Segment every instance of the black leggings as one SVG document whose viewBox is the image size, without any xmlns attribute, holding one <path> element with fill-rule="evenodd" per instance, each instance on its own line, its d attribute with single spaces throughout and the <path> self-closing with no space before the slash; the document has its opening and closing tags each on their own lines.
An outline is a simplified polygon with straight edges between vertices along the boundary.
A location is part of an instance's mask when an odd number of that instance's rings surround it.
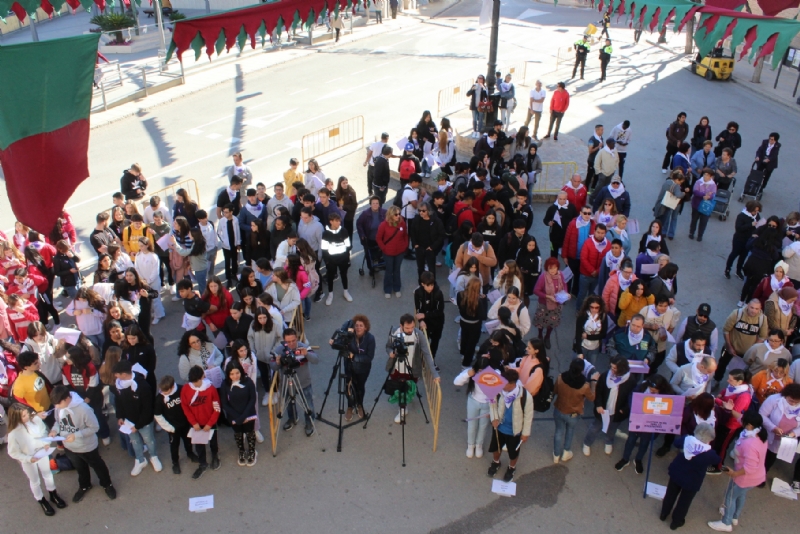
<svg viewBox="0 0 800 534">
<path fill-rule="evenodd" d="M 170 286 L 176 282 L 174 282 L 172 270 L 169 265 L 169 256 L 162 256 L 158 255 L 159 263 L 159 274 L 161 282 L 162 288 L 164 285 L 164 270 L 166 270 L 167 276 L 167 281 Z"/>
<path fill-rule="evenodd" d="M 271 384 L 271 369 L 268 363 L 257 360 L 257 365 L 259 372 L 261 376 L 261 381 L 265 391 L 264 395 L 268 395 Z"/>
<path fill-rule="evenodd" d="M 349 379 L 347 382 L 348 386 L 347 395 L 348 408 L 355 408 L 359 406 L 363 407 L 363 401 L 365 394 L 365 386 L 371 371 L 371 365 L 365 366 L 359 365 L 356 369 L 348 364 L 347 375 Z"/>
<path fill-rule="evenodd" d="M 176 429 L 176 433 L 169 433 L 168 432 L 171 458 L 173 465 L 179 465 L 179 453 L 181 440 L 188 457 L 188 455 L 193 455 L 191 440 L 188 436 L 189 427 L 181 429 Z"/>
<path fill-rule="evenodd" d="M 462 366 L 470 366 L 472 362 L 481 334 L 482 322 L 468 323 L 462 320 L 460 321 L 461 331 L 460 354 L 462 355 Z"/>
<path fill-rule="evenodd" d="M 349 266 L 347 263 L 342 264 L 330 263 L 326 263 L 326 273 L 328 289 L 328 292 L 332 292 L 335 276 L 338 269 L 342 285 L 344 290 L 348 290 L 348 282 L 347 273 Z"/>
</svg>

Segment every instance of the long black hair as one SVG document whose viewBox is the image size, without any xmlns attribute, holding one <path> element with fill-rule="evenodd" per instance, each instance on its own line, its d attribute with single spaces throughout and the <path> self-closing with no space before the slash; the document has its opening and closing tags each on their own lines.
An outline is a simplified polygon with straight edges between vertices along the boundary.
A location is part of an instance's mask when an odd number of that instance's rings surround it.
<svg viewBox="0 0 800 534">
<path fill-rule="evenodd" d="M 230 378 L 230 372 L 235 369 L 238 369 L 240 373 L 240 382 L 244 382 L 245 380 L 249 378 L 238 359 L 239 358 L 232 358 L 225 367 L 224 377 L 224 381 L 230 388 L 232 381 Z"/>
<path fill-rule="evenodd" d="M 470 379 L 467 385 L 467 395 L 471 394 L 474 390 L 475 387 L 474 376 L 484 369 L 491 367 L 496 370 L 502 371 L 504 367 L 503 363 L 502 350 L 495 348 L 489 350 L 488 354 L 478 356 L 474 361 L 471 368 L 476 372 L 472 379 Z"/>
<path fill-rule="evenodd" d="M 757 435 L 762 442 L 766 442 L 768 438 L 768 432 L 763 426 L 763 417 L 758 412 L 752 411 L 746 411 L 742 416 L 741 423 L 743 427 L 750 425 L 754 428 L 758 428 L 760 429 Z"/>
</svg>

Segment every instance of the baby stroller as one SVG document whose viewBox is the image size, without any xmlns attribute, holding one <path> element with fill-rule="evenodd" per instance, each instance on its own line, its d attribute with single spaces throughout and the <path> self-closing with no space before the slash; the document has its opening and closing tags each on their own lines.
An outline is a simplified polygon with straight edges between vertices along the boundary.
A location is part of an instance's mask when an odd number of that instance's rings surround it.
<svg viewBox="0 0 800 534">
<path fill-rule="evenodd" d="M 718 216 L 720 221 L 726 221 L 729 214 L 729 207 L 736 181 L 735 177 L 732 177 L 726 189 L 722 189 L 718 188 L 714 200 L 715 204 L 711 214 Z"/>
<path fill-rule="evenodd" d="M 376 280 L 375 273 L 381 271 L 385 271 L 385 263 L 382 252 L 375 242 L 369 241 L 362 243 L 364 250 L 364 257 L 361 268 L 359 270 L 359 275 L 362 276 L 365 274 L 365 265 L 372 279 L 372 287 L 374 288 L 376 284 Z"/>
<path fill-rule="evenodd" d="M 762 188 L 763 188 L 764 174 L 763 170 L 759 170 L 755 161 L 744 185 L 743 191 L 739 198 L 739 202 L 743 202 L 744 197 L 752 198 L 754 200 L 760 201 L 763 193 Z"/>
</svg>

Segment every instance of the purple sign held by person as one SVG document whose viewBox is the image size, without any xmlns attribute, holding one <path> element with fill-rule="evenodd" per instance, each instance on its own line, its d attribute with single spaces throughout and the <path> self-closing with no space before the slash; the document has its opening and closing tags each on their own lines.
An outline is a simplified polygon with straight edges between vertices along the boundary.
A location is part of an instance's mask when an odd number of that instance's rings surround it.
<svg viewBox="0 0 800 534">
<path fill-rule="evenodd" d="M 680 395 L 666 395 L 646 393 L 634 393 L 633 395 L 629 425 L 629 431 L 636 432 L 670 434 L 680 434 L 685 397 Z"/>
</svg>

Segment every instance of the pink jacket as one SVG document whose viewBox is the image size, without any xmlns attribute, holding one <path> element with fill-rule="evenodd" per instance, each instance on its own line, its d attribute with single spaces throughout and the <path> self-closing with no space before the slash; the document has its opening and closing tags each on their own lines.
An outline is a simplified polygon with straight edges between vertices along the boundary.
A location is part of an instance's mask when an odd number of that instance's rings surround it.
<svg viewBox="0 0 800 534">
<path fill-rule="evenodd" d="M 745 474 L 741 476 L 733 478 L 734 483 L 743 488 L 749 488 L 757 486 L 766 480 L 765 459 L 768 446 L 766 442 L 762 442 L 759 437 L 754 436 L 744 440 L 735 447 L 736 457 L 734 464 L 735 470 L 745 469 Z"/>
<path fill-rule="evenodd" d="M 304 299 L 308 296 L 312 289 L 312 285 L 309 280 L 309 278 L 303 266 L 300 266 L 298 270 L 296 278 L 294 280 L 299 290 L 300 294 L 300 300 Z"/>
<path fill-rule="evenodd" d="M 602 299 L 605 305 L 607 313 L 615 314 L 620 294 L 620 288 L 618 274 L 618 270 L 614 270 L 609 273 L 608 279 L 602 291 Z M 638 278 L 633 274 L 631 274 L 631 281 L 634 281 Z"/>
</svg>

